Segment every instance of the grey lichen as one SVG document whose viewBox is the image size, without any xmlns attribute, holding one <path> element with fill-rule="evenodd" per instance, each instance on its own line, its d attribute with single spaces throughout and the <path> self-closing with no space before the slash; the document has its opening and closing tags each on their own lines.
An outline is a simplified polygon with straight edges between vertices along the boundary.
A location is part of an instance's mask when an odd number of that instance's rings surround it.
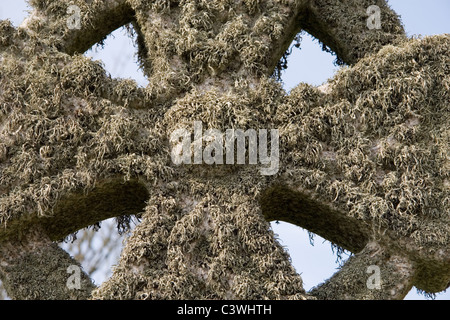
<svg viewBox="0 0 450 320">
<path fill-rule="evenodd" d="M 173 1 L 70 1 L 81 9 L 81 30 L 67 29 L 67 1 L 30 1 L 35 9 L 27 22 L 18 30 L 5 21 L 0 22 L 0 218 L 0 243 L 25 251 L 19 240 L 38 228 L 43 239 L 58 241 L 84 227 L 110 217 L 137 214 L 142 220 L 128 240 L 111 278 L 90 293 L 83 292 L 77 298 L 114 299 L 233 299 L 402 298 L 413 285 L 430 293 L 444 290 L 450 281 L 448 136 L 449 35 L 407 40 L 399 20 L 384 1 L 377 1 L 385 19 L 381 30 L 367 30 L 366 9 L 370 1 L 227 1 L 223 0 Z M 174 129 L 193 127 L 194 121 L 203 121 L 205 129 L 280 129 L 281 167 L 277 175 L 263 178 L 256 166 L 228 165 L 172 165 L 169 138 Z M 357 254 L 320 291 L 304 292 L 302 281 L 270 229 L 269 220 L 285 220 L 304 227 Z M 302 83 L 288 95 L 271 76 L 295 35 L 303 29 L 314 34 L 347 65 L 330 80 L 326 91 Z M 140 63 L 150 82 L 146 88 L 139 88 L 133 81 L 109 78 L 101 64 L 79 54 L 108 35 L 116 27 L 132 23 L 138 36 Z M 39 266 L 1 252 L 0 264 L 20 265 L 20 272 L 3 269 L 0 276 L 6 280 L 12 297 L 41 298 L 50 287 L 39 281 L 41 293 L 23 297 L 21 280 L 53 262 L 43 246 Z M 362 287 L 368 242 L 377 244 L 384 253 L 375 261 L 385 267 L 388 286 L 377 296 Z M 398 284 L 405 285 L 396 295 L 385 294 Z M 409 265 L 407 273 L 395 272 L 400 264 Z M 358 280 L 347 276 L 357 268 Z M 332 289 L 341 284 L 345 291 Z"/>
</svg>

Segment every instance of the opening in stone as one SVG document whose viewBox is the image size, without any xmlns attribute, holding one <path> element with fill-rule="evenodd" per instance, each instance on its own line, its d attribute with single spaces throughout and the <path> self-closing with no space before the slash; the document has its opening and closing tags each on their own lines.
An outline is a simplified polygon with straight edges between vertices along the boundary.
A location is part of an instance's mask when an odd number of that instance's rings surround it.
<svg viewBox="0 0 450 320">
<path fill-rule="evenodd" d="M 66 223 L 64 216 L 70 215 L 71 221 L 76 220 L 76 227 L 72 227 L 72 234 L 65 237 L 65 241 L 61 241 L 59 245 L 78 261 L 82 266 L 85 272 L 93 279 L 95 284 L 99 285 L 111 275 L 113 265 L 117 264 L 126 237 L 139 221 L 138 215 L 143 212 L 148 195 L 147 188 L 137 181 L 129 181 L 125 182 L 120 179 L 114 179 L 101 184 L 87 194 L 79 195 L 75 194 L 62 201 L 63 204 L 58 206 L 55 210 L 65 212 L 65 215 L 59 214 L 62 218 L 53 217 L 51 225 L 46 228 L 56 239 L 56 235 L 61 236 L 60 228 L 67 234 L 69 230 L 63 227 Z M 69 208 L 73 208 L 69 215 L 67 212 Z M 58 230 L 52 230 L 53 226 L 57 226 Z M 81 229 L 82 225 L 86 226 Z"/>
<path fill-rule="evenodd" d="M 317 39 L 303 31 L 300 35 L 301 39 L 300 47 L 296 48 L 297 40 L 293 41 L 290 47 L 291 52 L 287 59 L 287 68 L 281 72 L 281 79 L 284 89 L 288 92 L 300 83 L 306 83 L 317 86 L 321 85 L 333 76 L 340 67 L 336 64 L 336 56 L 329 52 L 324 51 L 322 46 Z"/>
<path fill-rule="evenodd" d="M 336 248 L 328 241 L 317 235 L 313 235 L 306 230 L 292 224 L 285 222 L 274 222 L 270 222 L 273 230 L 276 235 L 279 242 L 287 251 L 291 258 L 292 263 L 297 272 L 302 277 L 304 289 L 308 291 L 331 277 L 350 255 L 349 251 L 337 252 Z"/>
</svg>

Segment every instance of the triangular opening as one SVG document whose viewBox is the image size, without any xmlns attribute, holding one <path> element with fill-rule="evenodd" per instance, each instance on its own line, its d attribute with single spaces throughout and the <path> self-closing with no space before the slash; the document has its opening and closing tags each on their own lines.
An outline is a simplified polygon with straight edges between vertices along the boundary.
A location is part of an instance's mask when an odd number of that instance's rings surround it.
<svg viewBox="0 0 450 320">
<path fill-rule="evenodd" d="M 302 228 L 286 222 L 278 221 L 280 222 L 271 222 L 272 229 L 277 236 L 278 241 L 290 255 L 292 264 L 298 273 L 302 276 L 304 290 L 308 291 L 330 278 L 347 259 L 351 254 L 346 251 L 340 251 L 328 241 L 317 235 L 315 235 Z"/>
<path fill-rule="evenodd" d="M 302 83 L 307 83 L 315 86 L 319 86 L 326 82 L 329 79 L 333 77 L 340 67 L 337 63 L 336 56 L 330 52 L 324 51 L 324 47 L 317 39 L 305 32 L 301 32 L 292 43 L 289 50 L 290 54 L 287 58 L 287 69 L 280 71 L 280 80 L 282 81 L 284 89 L 288 92 L 299 84 Z M 298 45 L 300 39 L 300 47 Z"/>
<path fill-rule="evenodd" d="M 116 30 L 107 37 L 103 42 L 98 44 L 87 51 L 84 55 L 93 59 L 93 60 L 101 60 L 104 68 L 113 78 L 134 79 L 139 87 L 147 87 L 148 81 L 138 63 L 136 39 L 136 35 L 131 24 Z"/>
<path fill-rule="evenodd" d="M 308 292 L 314 287 L 319 285 L 332 276 L 346 261 L 350 257 L 351 253 L 347 251 L 340 251 L 328 241 L 317 235 L 311 233 L 304 229 L 289 223 L 280 221 L 276 222 L 271 222 L 272 229 L 275 234 L 278 241 L 284 248 L 290 256 L 292 264 L 302 279 L 304 289 Z M 435 299 L 440 300 L 445 299 L 448 294 L 448 290 L 437 294 L 425 294 L 413 287 L 404 299 L 407 300 L 424 300 Z"/>
</svg>

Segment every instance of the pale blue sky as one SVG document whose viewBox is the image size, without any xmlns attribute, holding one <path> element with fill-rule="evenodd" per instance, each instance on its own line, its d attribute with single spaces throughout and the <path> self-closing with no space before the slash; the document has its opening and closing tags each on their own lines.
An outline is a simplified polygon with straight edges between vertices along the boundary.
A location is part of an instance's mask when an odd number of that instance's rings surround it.
<svg viewBox="0 0 450 320">
<path fill-rule="evenodd" d="M 286 223 L 277 224 L 273 223 L 272 227 L 279 237 L 281 244 L 287 248 L 291 256 L 293 264 L 302 277 L 305 289 L 308 290 L 331 276 L 337 270 L 336 255 L 332 252 L 330 244 L 319 237 L 315 237 L 314 246 L 310 246 L 308 234 L 300 228 Z M 426 35 L 450 33 L 450 0 L 392 0 L 388 2 L 401 17 L 409 36 L 421 34 Z M 331 78 L 338 68 L 333 65 L 334 57 L 320 50 L 320 46 L 309 36 L 304 34 L 302 42 L 301 50 L 294 50 L 289 59 L 288 69 L 282 75 L 284 86 L 288 91 L 300 82 L 305 82 L 315 85 L 319 85 Z M 117 30 L 114 35 L 108 38 L 104 49 L 92 50 L 86 54 L 103 61 L 106 69 L 115 77 L 133 78 L 141 85 L 145 86 L 146 80 L 135 64 L 134 51 L 131 40 L 127 38 L 124 30 Z M 0 19 L 10 18 L 17 27 L 26 15 L 27 6 L 23 0 L 0 0 Z M 417 295 L 415 288 L 408 294 L 407 299 L 424 299 L 423 295 Z M 436 299 L 450 300 L 450 289 L 446 293 L 438 294 Z M 101 276 L 95 282 L 101 282 Z"/>
</svg>

